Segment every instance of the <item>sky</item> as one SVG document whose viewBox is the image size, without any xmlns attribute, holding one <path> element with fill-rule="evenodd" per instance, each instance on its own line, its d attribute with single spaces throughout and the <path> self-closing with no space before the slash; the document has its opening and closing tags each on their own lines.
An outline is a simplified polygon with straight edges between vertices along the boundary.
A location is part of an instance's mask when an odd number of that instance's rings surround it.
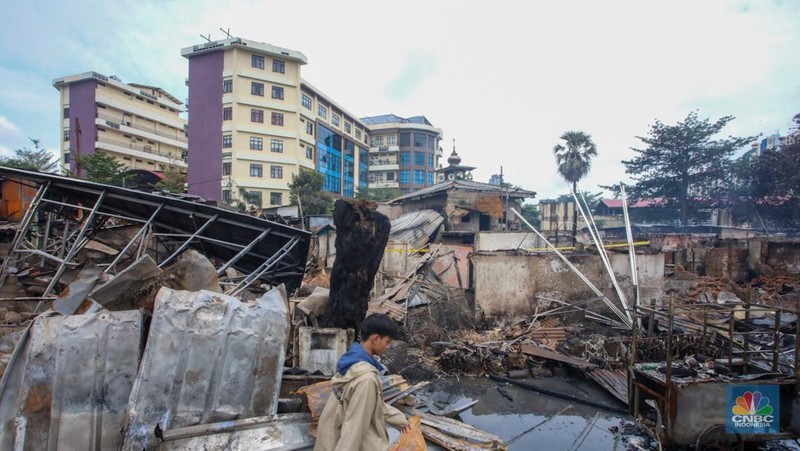
<svg viewBox="0 0 800 451">
<path fill-rule="evenodd" d="M 442 131 L 445 160 L 454 143 L 464 165 L 476 166 L 475 180 L 486 182 L 502 168 L 506 181 L 538 193 L 537 198 L 551 198 L 570 191 L 558 174 L 552 150 L 565 130 L 581 130 L 591 135 L 599 151 L 589 174 L 579 183 L 584 190 L 599 192 L 598 186 L 629 181 L 621 161 L 630 159 L 654 120 L 675 124 L 693 111 L 712 121 L 729 114 L 736 118 L 722 131 L 727 137 L 789 132 L 792 117 L 800 111 L 800 0 L 549 1 L 510 2 L 472 2 L 440 0 L 390 2 L 369 0 L 292 1 L 160 0 L 77 1 L 31 0 L 4 4 L 4 26 L 0 28 L 0 154 L 6 155 L 37 137 L 46 148 L 56 150 L 60 140 L 58 91 L 51 86 L 54 78 L 91 71 L 118 76 L 125 82 L 160 86 L 182 100 L 187 97 L 188 62 L 180 54 L 181 48 L 205 42 L 201 34 L 215 40 L 226 38 L 220 27 L 234 36 L 297 50 L 309 57 L 301 76 L 358 117 L 392 113 L 402 116 L 424 115 Z"/>
</svg>

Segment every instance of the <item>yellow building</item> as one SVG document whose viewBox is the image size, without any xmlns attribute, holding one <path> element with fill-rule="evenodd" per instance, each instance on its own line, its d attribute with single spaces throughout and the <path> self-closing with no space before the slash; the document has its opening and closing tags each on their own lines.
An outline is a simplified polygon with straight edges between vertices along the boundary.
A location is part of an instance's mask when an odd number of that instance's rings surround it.
<svg viewBox="0 0 800 451">
<path fill-rule="evenodd" d="M 55 79 L 52 84 L 60 93 L 61 129 L 62 143 L 60 147 L 62 167 L 80 176 L 75 164 L 76 159 L 97 152 L 102 152 L 114 156 L 128 168 L 156 171 L 164 171 L 170 168 L 185 172 L 188 146 L 186 135 L 187 120 L 179 116 L 184 111 L 182 102 L 161 88 L 133 83 L 127 84 L 115 76 L 107 77 L 94 71 Z"/>
<path fill-rule="evenodd" d="M 256 207 L 289 205 L 289 184 L 293 175 L 303 168 L 320 171 L 325 177 L 324 190 L 338 195 L 352 197 L 359 186 L 366 186 L 368 149 L 367 127 L 353 115 L 302 78 L 300 68 L 308 62 L 301 52 L 239 38 L 233 38 L 182 48 L 182 55 L 189 60 L 189 154 L 189 192 L 206 198 L 230 203 L 240 197 L 240 192 L 246 191 Z"/>
</svg>

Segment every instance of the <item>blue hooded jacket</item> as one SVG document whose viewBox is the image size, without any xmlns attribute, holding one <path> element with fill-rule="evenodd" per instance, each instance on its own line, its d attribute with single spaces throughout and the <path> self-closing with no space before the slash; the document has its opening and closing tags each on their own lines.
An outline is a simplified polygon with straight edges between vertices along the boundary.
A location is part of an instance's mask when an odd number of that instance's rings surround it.
<svg viewBox="0 0 800 451">
<path fill-rule="evenodd" d="M 369 363 L 375 367 L 381 375 L 387 369 L 372 356 L 356 341 L 347 352 L 342 355 L 337 364 L 337 372 L 342 375 L 344 375 L 352 365 L 362 361 Z"/>
</svg>

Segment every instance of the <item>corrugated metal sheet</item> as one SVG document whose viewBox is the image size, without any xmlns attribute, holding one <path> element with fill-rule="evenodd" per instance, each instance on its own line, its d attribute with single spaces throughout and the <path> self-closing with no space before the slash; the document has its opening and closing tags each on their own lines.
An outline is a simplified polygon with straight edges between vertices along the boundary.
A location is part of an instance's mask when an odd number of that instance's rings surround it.
<svg viewBox="0 0 800 451">
<path fill-rule="evenodd" d="M 164 440 L 159 449 L 165 451 L 226 450 L 230 451 L 273 450 L 311 450 L 314 445 L 314 438 L 310 435 L 311 417 L 309 413 L 302 413 L 253 418 L 171 430 L 164 433 Z"/>
<path fill-rule="evenodd" d="M 444 220 L 441 214 L 433 210 L 420 210 L 405 214 L 392 221 L 389 241 L 397 243 L 409 243 L 416 249 L 420 248 L 429 242 L 431 238 L 436 232 Z"/>
<path fill-rule="evenodd" d="M 140 370 L 133 387 L 128 407 L 129 419 L 126 427 L 124 450 L 158 449 L 158 441 L 153 432 L 156 425 L 165 430 L 238 419 L 276 414 L 289 325 L 285 291 L 282 286 L 268 292 L 254 303 L 243 303 L 232 297 L 207 291 L 189 292 L 162 288 L 157 295 L 153 319 Z"/>
<path fill-rule="evenodd" d="M 122 443 L 120 432 L 126 421 L 126 408 L 139 363 L 143 341 L 144 312 L 140 311 L 104 312 L 69 316 L 39 316 L 32 324 L 11 362 L 0 393 L 0 448 L 27 450 L 119 449 Z"/>
<path fill-rule="evenodd" d="M 614 370 L 594 369 L 596 370 L 587 371 L 586 375 L 607 390 L 607 391 L 626 405 L 628 404 L 628 382 L 626 373 L 621 370 Z"/>
</svg>

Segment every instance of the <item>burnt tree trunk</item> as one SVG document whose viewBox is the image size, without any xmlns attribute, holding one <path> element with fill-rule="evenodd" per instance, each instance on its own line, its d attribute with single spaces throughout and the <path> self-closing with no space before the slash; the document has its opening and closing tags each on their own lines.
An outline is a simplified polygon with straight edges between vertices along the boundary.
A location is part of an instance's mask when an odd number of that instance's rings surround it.
<svg viewBox="0 0 800 451">
<path fill-rule="evenodd" d="M 373 286 L 375 275 L 379 267 L 390 232 L 390 223 L 388 218 L 375 210 L 377 204 L 363 200 L 355 200 L 351 201 L 337 200 L 334 205 L 333 219 L 336 230 L 336 258 L 331 272 L 329 301 L 323 322 L 326 327 L 353 328 L 358 334 L 358 327 L 366 315 L 369 299 L 369 294 Z"/>
</svg>

